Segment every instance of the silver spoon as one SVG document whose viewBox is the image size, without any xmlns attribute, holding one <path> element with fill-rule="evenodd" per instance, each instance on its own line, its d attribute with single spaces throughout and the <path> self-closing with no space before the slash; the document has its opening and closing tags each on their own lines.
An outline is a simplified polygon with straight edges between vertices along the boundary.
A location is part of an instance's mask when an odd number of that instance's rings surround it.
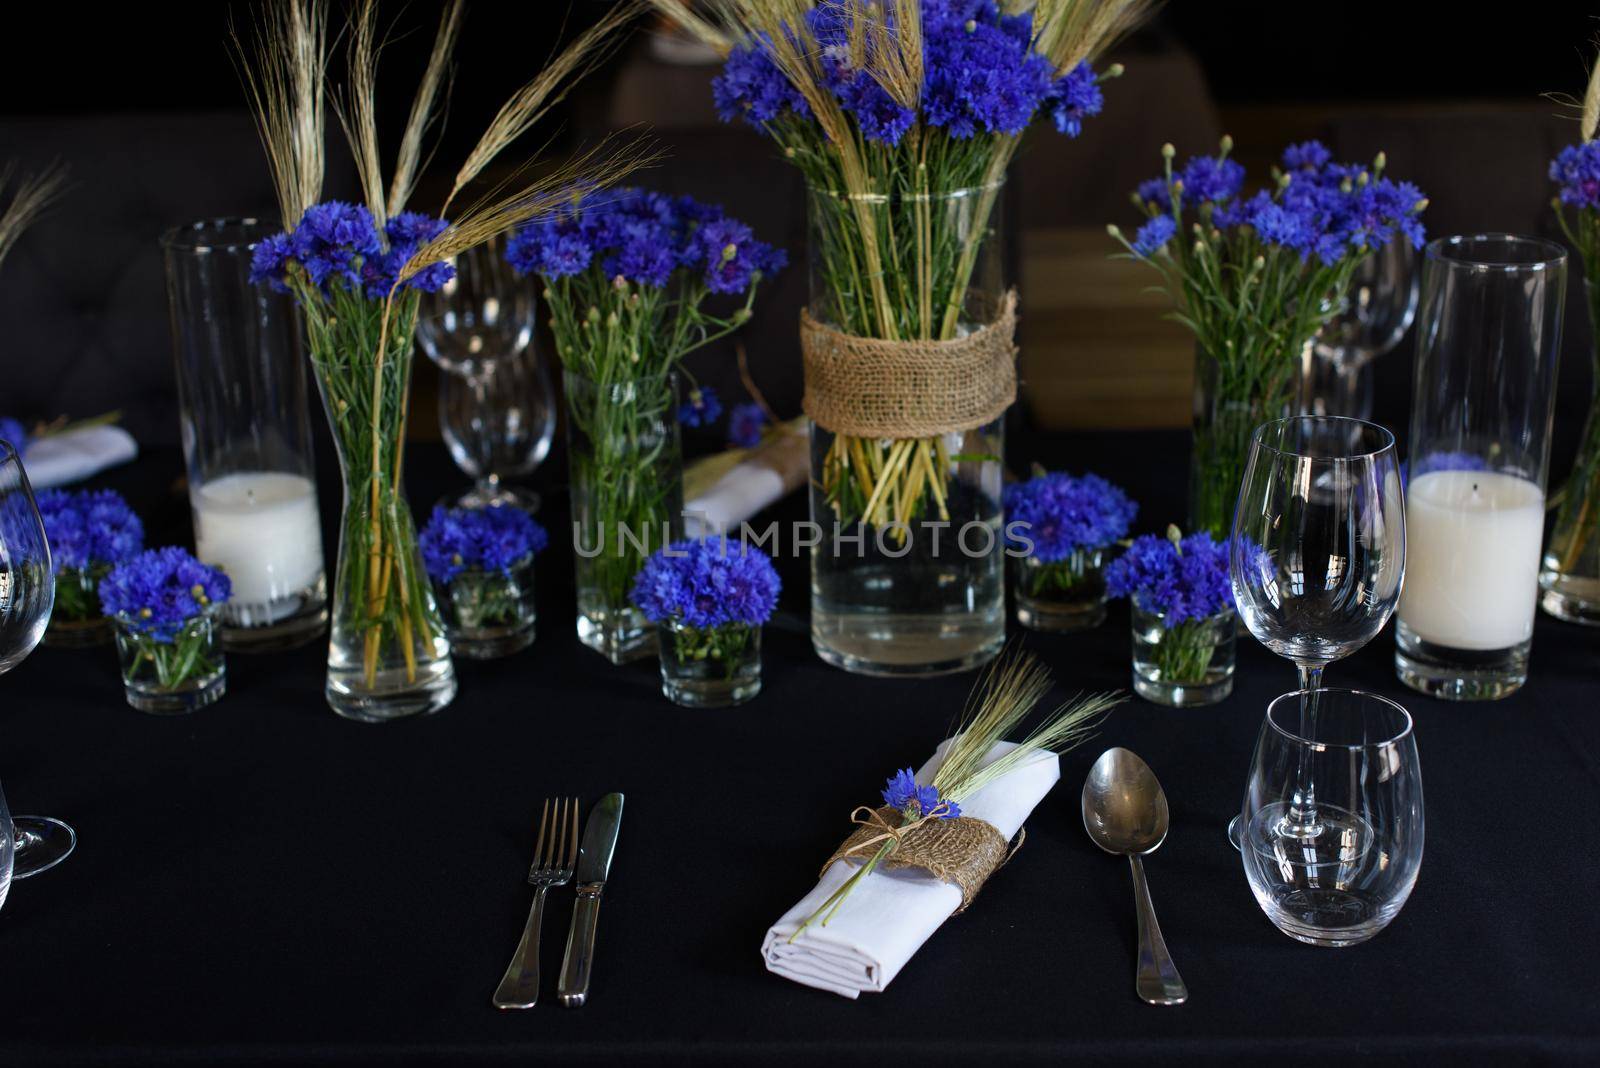
<svg viewBox="0 0 1600 1068">
<path fill-rule="evenodd" d="M 1080 797 L 1085 830 L 1096 845 L 1109 853 L 1128 856 L 1132 867 L 1138 928 L 1138 963 L 1135 990 L 1144 1001 L 1162 1006 L 1185 1002 L 1188 991 L 1170 957 L 1154 914 L 1141 857 L 1156 850 L 1167 835 L 1169 816 L 1167 800 L 1153 772 L 1135 753 L 1121 747 L 1109 749 L 1093 764 Z"/>
</svg>

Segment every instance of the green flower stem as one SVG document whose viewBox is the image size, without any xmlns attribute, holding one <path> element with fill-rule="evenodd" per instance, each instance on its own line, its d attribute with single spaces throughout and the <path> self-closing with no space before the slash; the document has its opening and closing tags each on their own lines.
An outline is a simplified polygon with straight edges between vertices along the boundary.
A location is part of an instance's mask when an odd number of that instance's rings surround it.
<svg viewBox="0 0 1600 1068">
<path fill-rule="evenodd" d="M 1041 597 L 1052 594 L 1070 594 L 1091 581 L 1093 576 L 1088 565 L 1088 554 L 1078 549 L 1062 560 L 1031 567 L 1025 565 L 1022 570 L 1024 591 L 1030 597 Z"/>
<path fill-rule="evenodd" d="M 1162 681 L 1197 685 L 1205 680 L 1217 643 L 1211 620 L 1187 620 L 1163 632 L 1152 652 L 1152 659 L 1160 673 Z"/>
<path fill-rule="evenodd" d="M 157 688 L 166 691 L 174 690 L 193 678 L 209 676 L 217 670 L 217 665 L 207 651 L 212 641 L 211 621 L 201 618 L 189 621 L 171 642 L 160 642 L 148 635 L 136 634 L 134 640 L 136 655 L 129 672 L 129 681 L 136 681 L 153 673 Z"/>
<path fill-rule="evenodd" d="M 758 286 L 753 280 L 743 305 L 725 318 L 708 314 L 699 307 L 711 293 L 700 276 L 681 277 L 664 290 L 605 278 L 597 267 L 573 276 L 547 280 L 546 297 L 557 349 L 566 370 L 588 380 L 581 396 L 568 389 L 567 406 L 572 423 L 588 443 L 588 451 L 573 450 L 573 483 L 584 486 L 590 498 L 585 512 L 576 516 L 577 534 L 587 549 L 601 541 L 600 552 L 587 562 L 604 603 L 613 610 L 626 610 L 632 579 L 674 519 L 667 506 L 682 489 L 664 480 L 658 466 L 671 459 L 665 452 L 676 436 L 661 430 L 675 419 L 675 400 L 670 375 L 686 354 L 729 334 L 749 319 Z M 618 530 L 631 531 L 640 545 L 618 538 Z"/>
<path fill-rule="evenodd" d="M 892 852 L 895 843 L 891 840 L 885 842 L 868 862 L 851 875 L 833 894 L 798 927 L 788 940 L 790 944 L 794 943 L 809 926 L 820 919 L 822 926 L 826 926 L 838 909 L 862 881 L 874 871 L 880 862 Z"/>
<path fill-rule="evenodd" d="M 403 659 L 408 681 L 415 681 L 418 646 L 431 656 L 432 637 L 443 629 L 419 563 L 413 520 L 401 494 L 404 434 L 419 295 L 407 289 L 389 301 L 372 301 L 336 286 L 325 298 L 300 271 L 291 271 L 290 283 L 305 317 L 311 361 L 341 457 L 345 481 L 345 507 L 342 516 L 340 562 L 333 591 L 336 615 L 354 622 L 364 641 L 364 674 L 368 686 L 374 686 L 380 661 Z"/>
<path fill-rule="evenodd" d="M 673 627 L 674 648 L 680 662 L 686 663 L 710 660 L 721 664 L 726 678 L 731 679 L 745 657 L 757 628 L 744 624 L 731 623 L 709 628 L 698 628 L 682 625 Z"/>
<path fill-rule="evenodd" d="M 450 599 L 460 623 L 465 628 L 474 630 L 517 623 L 522 601 L 517 586 L 509 576 L 499 571 L 468 570 L 460 573 L 450 582 Z"/>
<path fill-rule="evenodd" d="M 54 612 L 57 617 L 73 622 L 100 619 L 103 615 L 98 596 L 98 583 L 112 569 L 110 564 L 96 564 L 89 568 L 63 567 L 55 579 L 55 591 Z"/>
<path fill-rule="evenodd" d="M 1550 542 L 1550 554 L 1556 558 L 1556 571 L 1568 575 L 1576 569 L 1600 531 L 1600 279 L 1595 274 L 1600 268 L 1600 212 L 1582 209 L 1574 213 L 1576 229 L 1557 203 L 1556 214 L 1568 239 L 1578 250 L 1584 264 L 1589 316 L 1595 337 L 1591 346 L 1592 379 L 1590 409 L 1579 450 L 1566 483 L 1554 497 L 1560 503 Z"/>
</svg>

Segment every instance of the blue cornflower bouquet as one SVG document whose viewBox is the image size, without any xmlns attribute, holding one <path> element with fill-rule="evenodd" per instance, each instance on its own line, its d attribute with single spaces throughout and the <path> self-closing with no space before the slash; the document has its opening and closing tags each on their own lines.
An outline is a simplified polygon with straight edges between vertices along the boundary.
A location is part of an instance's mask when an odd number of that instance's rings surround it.
<svg viewBox="0 0 1600 1068">
<path fill-rule="evenodd" d="M 1022 591 L 1033 597 L 1051 593 L 1071 593 L 1096 575 L 1100 553 L 1126 537 L 1139 506 L 1121 489 L 1098 475 L 1088 473 L 1078 476 L 1038 469 L 1031 479 L 1005 487 L 1004 501 L 1009 541 L 1026 552 L 1025 559 L 1033 562 L 1022 570 Z"/>
<path fill-rule="evenodd" d="M 632 602 L 651 622 L 670 632 L 676 658 L 682 662 L 714 662 L 733 673 L 759 638 L 759 631 L 774 611 L 782 584 L 769 556 L 765 552 L 718 537 L 675 542 L 654 553 L 636 576 L 631 595 Z"/>
<path fill-rule="evenodd" d="M 687 354 L 731 332 L 748 320 L 760 283 L 786 264 L 785 252 L 755 238 L 751 228 L 710 203 L 638 189 L 586 194 L 524 227 L 508 242 L 506 257 L 517 271 L 541 277 L 557 350 L 569 376 L 565 399 L 575 438 L 583 444 L 570 450 L 575 502 L 575 543 L 599 549 L 590 556 L 580 552 L 579 597 L 584 616 L 615 623 L 628 613 L 628 587 L 651 551 L 663 544 L 681 506 L 681 475 L 677 464 L 675 432 L 667 432 L 675 404 L 672 374 Z M 713 391 L 699 386 L 689 393 L 679 414 L 689 426 L 710 423 L 721 411 Z"/>
<path fill-rule="evenodd" d="M 1371 166 L 1333 162 L 1327 148 L 1314 141 L 1286 148 L 1270 187 L 1246 196 L 1244 167 L 1229 157 L 1232 141 L 1224 137 L 1219 156 L 1194 158 L 1175 168 L 1173 145 L 1163 146 L 1164 174 L 1141 184 L 1132 199 L 1147 219 L 1130 241 L 1115 225 L 1108 230 L 1133 256 L 1157 268 L 1176 307 L 1173 317 L 1193 333 L 1198 343 L 1197 388 L 1207 395 L 1196 407 L 1190 525 L 1223 537 L 1228 531 L 1252 431 L 1260 423 L 1281 416 L 1293 401 L 1302 350 L 1341 306 L 1356 266 L 1371 252 L 1395 240 L 1423 243 L 1421 213 L 1428 203 L 1417 186 L 1383 177 L 1385 157 L 1380 153 Z"/>
<path fill-rule="evenodd" d="M 1589 140 L 1564 148 L 1550 165 L 1549 176 L 1559 188 L 1554 202 L 1557 218 L 1570 244 L 1576 249 L 1584 265 L 1591 328 L 1596 341 L 1591 354 L 1594 386 L 1590 412 L 1573 469 L 1561 494 L 1561 503 L 1551 535 L 1549 552 L 1554 572 L 1565 577 L 1584 570 L 1583 560 L 1588 559 L 1587 575 L 1594 576 L 1595 557 L 1600 552 L 1595 543 L 1600 534 L 1600 142 Z M 1594 131 L 1593 115 L 1585 113 L 1585 129 L 1591 138 Z"/>
<path fill-rule="evenodd" d="M 1165 537 L 1146 535 L 1137 538 L 1123 555 L 1106 567 L 1105 578 L 1109 596 L 1131 599 L 1136 610 L 1157 616 L 1164 634 L 1154 646 L 1153 657 L 1163 680 L 1176 683 L 1198 683 L 1204 679 L 1217 641 L 1215 622 L 1218 615 L 1233 615 L 1234 604 L 1229 571 L 1228 541 L 1215 541 L 1208 531 L 1183 536 L 1176 526 L 1170 526 Z M 1230 635 L 1234 625 L 1230 617 L 1225 626 Z"/>
<path fill-rule="evenodd" d="M 1042 116 L 1067 136 L 1078 136 L 1084 120 L 1102 109 L 1101 81 L 1121 70 L 1096 75 L 1088 61 L 1144 12 L 1142 0 L 1069 0 L 1035 5 L 1002 5 L 989 0 L 896 0 L 879 3 L 820 0 L 787 4 L 730 4 L 720 9 L 727 25 L 712 36 L 736 41 L 712 89 L 723 120 L 747 122 L 767 134 L 801 170 L 811 190 L 814 286 L 811 316 L 845 335 L 891 342 L 945 341 L 987 326 L 998 313 L 998 285 L 988 292 L 993 212 L 1008 166 L 1026 128 Z M 832 440 L 818 479 L 842 522 L 909 523 L 927 509 L 950 521 L 946 487 L 954 461 L 939 435 L 916 436 L 839 435 Z"/>
<path fill-rule="evenodd" d="M 119 563 L 100 581 L 99 594 L 103 612 L 120 623 L 118 638 L 123 654 L 125 678 L 132 684 L 148 677 L 160 691 L 174 691 L 190 680 L 207 678 L 221 669 L 221 656 L 215 631 L 214 610 L 229 599 L 232 584 L 225 574 L 196 560 L 189 552 L 177 546 L 147 550 Z"/>
<path fill-rule="evenodd" d="M 54 489 L 38 493 L 37 503 L 50 549 L 56 578 L 54 618 L 73 624 L 102 619 L 98 587 L 113 567 L 143 550 L 144 534 L 142 523 L 121 495 L 110 490 L 72 492 Z"/>
<path fill-rule="evenodd" d="M 531 585 L 527 570 L 535 555 L 545 548 L 549 540 L 544 528 L 523 510 L 510 504 L 469 509 L 436 507 L 419 537 L 419 545 L 427 571 L 461 627 L 472 630 L 520 623 L 523 613 L 529 610 L 525 597 Z"/>
</svg>

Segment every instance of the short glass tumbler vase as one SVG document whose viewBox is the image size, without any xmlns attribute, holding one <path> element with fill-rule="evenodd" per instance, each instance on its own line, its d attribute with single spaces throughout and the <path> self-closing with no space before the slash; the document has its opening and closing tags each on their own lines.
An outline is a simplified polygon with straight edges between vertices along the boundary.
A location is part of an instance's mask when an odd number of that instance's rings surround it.
<svg viewBox="0 0 1600 1068">
<path fill-rule="evenodd" d="M 58 648 L 86 648 L 111 644 L 114 628 L 113 621 L 102 614 L 98 594 L 98 582 L 110 569 L 109 565 L 98 565 L 92 568 L 62 568 L 55 578 L 56 601 L 44 638 L 45 645 Z"/>
<path fill-rule="evenodd" d="M 1237 624 L 1235 611 L 1226 610 L 1204 619 L 1189 619 L 1168 628 L 1165 613 L 1144 610 L 1135 604 L 1132 610 L 1133 685 L 1136 692 L 1149 701 L 1172 707 L 1191 707 L 1217 703 L 1232 694 L 1235 665 Z"/>
<path fill-rule="evenodd" d="M 116 639 L 127 700 L 134 709 L 155 714 L 178 714 L 191 712 L 219 700 L 225 692 L 226 674 L 218 609 L 214 607 L 187 621 L 171 641 L 160 641 L 123 619 L 116 620 Z"/>
<path fill-rule="evenodd" d="M 661 625 L 663 633 L 659 644 L 663 694 L 674 703 L 684 707 L 707 708 L 726 707 L 744 703 L 757 695 L 761 687 L 761 626 L 732 624 L 703 629 L 674 620 Z"/>
<path fill-rule="evenodd" d="M 463 570 L 447 582 L 434 582 L 435 596 L 440 605 L 453 654 L 474 659 L 493 659 L 509 655 L 530 646 L 535 639 L 534 564 L 531 554 L 506 571 L 471 568 Z"/>
<path fill-rule="evenodd" d="M 1014 610 L 1019 624 L 1030 629 L 1049 632 L 1067 632 L 1091 629 L 1100 625 L 1106 617 L 1106 595 L 1103 571 L 1103 549 L 1078 550 L 1062 560 L 1046 562 L 1035 556 L 1013 557 L 1012 563 Z"/>
</svg>

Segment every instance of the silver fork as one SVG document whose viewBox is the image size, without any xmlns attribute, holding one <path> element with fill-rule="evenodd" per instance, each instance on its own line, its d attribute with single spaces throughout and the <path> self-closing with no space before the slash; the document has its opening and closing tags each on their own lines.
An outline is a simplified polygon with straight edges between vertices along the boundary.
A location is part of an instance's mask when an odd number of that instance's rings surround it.
<svg viewBox="0 0 1600 1068">
<path fill-rule="evenodd" d="M 539 952 L 540 931 L 546 894 L 549 888 L 565 885 L 572 880 L 579 847 L 577 798 L 555 800 L 555 819 L 551 819 L 551 799 L 546 799 L 542 810 L 534 860 L 527 879 L 535 889 L 534 900 L 517 949 L 492 999 L 494 1006 L 501 1009 L 524 1009 L 534 1007 L 537 1001 L 540 983 Z"/>
</svg>

